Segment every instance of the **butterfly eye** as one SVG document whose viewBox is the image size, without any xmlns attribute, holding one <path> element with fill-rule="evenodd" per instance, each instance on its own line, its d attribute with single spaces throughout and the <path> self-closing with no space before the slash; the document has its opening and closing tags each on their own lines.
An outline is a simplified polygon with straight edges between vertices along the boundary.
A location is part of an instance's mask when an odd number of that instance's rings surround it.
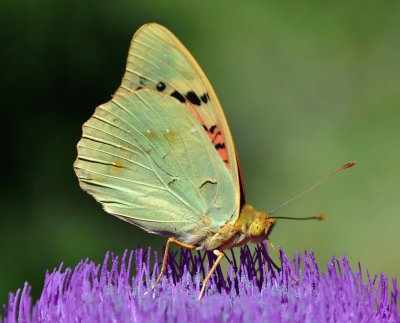
<svg viewBox="0 0 400 323">
<path fill-rule="evenodd" d="M 259 237 L 264 234 L 265 234 L 265 224 L 260 221 L 257 218 L 256 221 L 255 219 L 251 225 L 250 230 L 250 235 L 253 237 Z"/>
<path fill-rule="evenodd" d="M 159 82 L 156 86 L 157 90 L 161 92 L 165 90 L 166 86 L 165 83 L 161 82 Z"/>
</svg>

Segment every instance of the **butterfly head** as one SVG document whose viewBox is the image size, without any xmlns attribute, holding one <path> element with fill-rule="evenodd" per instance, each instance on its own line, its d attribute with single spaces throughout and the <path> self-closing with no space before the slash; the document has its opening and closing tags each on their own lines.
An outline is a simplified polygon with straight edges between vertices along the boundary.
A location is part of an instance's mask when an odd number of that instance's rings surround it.
<svg viewBox="0 0 400 323">
<path fill-rule="evenodd" d="M 245 205 L 242 209 L 239 219 L 242 230 L 247 232 L 245 232 L 249 240 L 256 243 L 261 242 L 266 239 L 267 239 L 273 228 L 276 222 L 276 219 L 271 217 L 266 213 L 255 209 L 250 205 Z"/>
</svg>

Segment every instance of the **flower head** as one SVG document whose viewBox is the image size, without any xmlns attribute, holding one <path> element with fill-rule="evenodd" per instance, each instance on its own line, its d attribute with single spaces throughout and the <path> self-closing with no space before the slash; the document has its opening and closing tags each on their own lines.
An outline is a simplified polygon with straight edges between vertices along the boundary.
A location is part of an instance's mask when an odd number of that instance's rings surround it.
<svg viewBox="0 0 400 323">
<path fill-rule="evenodd" d="M 334 258 L 328 263 L 326 272 L 320 271 L 313 253 L 296 254 L 290 262 L 282 251 L 281 256 L 283 260 L 282 269 L 278 270 L 270 259 L 265 244 L 260 244 L 252 251 L 247 247 L 242 247 L 238 258 L 228 254 L 230 266 L 226 274 L 219 268 L 210 282 L 202 301 L 197 301 L 201 282 L 215 258 L 212 253 L 198 254 L 185 250 L 170 255 L 168 273 L 154 290 L 151 289 L 159 270 L 157 253 L 153 258 L 150 249 L 125 252 L 121 259 L 107 252 L 103 264 L 96 264 L 88 260 L 82 261 L 73 269 L 60 267 L 46 274 L 43 292 L 33 306 L 28 283 L 14 294 L 10 294 L 8 304 L 4 306 L 4 322 L 165 322 L 244 322 L 302 322 L 306 321 L 325 322 L 369 322 L 373 321 L 388 322 L 400 321 L 398 302 L 400 298 L 396 280 L 393 278 L 391 292 L 388 279 L 385 275 L 371 277 L 367 271 L 363 274 L 360 263 L 356 271 L 352 270 L 346 258 L 338 259 Z"/>
</svg>

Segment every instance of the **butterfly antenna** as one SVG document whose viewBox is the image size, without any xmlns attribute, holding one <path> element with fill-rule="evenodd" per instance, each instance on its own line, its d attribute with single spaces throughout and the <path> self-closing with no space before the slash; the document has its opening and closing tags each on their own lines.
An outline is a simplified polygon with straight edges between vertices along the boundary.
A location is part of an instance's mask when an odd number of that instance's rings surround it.
<svg viewBox="0 0 400 323">
<path fill-rule="evenodd" d="M 274 217 L 274 219 L 278 219 L 295 220 L 326 220 L 326 216 L 324 215 L 318 215 L 320 216 L 304 217 L 284 217 L 286 216 L 278 217 Z"/>
<path fill-rule="evenodd" d="M 355 160 L 350 162 L 337 169 L 328 175 L 324 177 L 317 182 L 298 194 L 291 198 L 281 205 L 270 212 L 269 211 L 269 215 L 271 215 L 279 210 L 291 202 L 295 200 L 314 189 L 315 188 L 335 175 L 341 171 L 352 167 L 356 164 Z M 317 217 L 311 217 L 317 219 L 319 218 Z"/>
</svg>

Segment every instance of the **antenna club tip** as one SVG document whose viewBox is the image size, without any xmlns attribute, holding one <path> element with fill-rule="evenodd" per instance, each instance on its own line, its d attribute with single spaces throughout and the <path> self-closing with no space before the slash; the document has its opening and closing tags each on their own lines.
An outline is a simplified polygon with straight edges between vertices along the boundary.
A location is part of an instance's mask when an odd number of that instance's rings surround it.
<svg viewBox="0 0 400 323">
<path fill-rule="evenodd" d="M 345 169 L 350 168 L 356 165 L 357 162 L 356 161 L 352 161 L 348 163 L 343 166 L 342 169 Z"/>
<path fill-rule="evenodd" d="M 318 220 L 326 220 L 327 218 L 327 216 L 325 215 L 320 215 L 318 218 Z"/>
</svg>

